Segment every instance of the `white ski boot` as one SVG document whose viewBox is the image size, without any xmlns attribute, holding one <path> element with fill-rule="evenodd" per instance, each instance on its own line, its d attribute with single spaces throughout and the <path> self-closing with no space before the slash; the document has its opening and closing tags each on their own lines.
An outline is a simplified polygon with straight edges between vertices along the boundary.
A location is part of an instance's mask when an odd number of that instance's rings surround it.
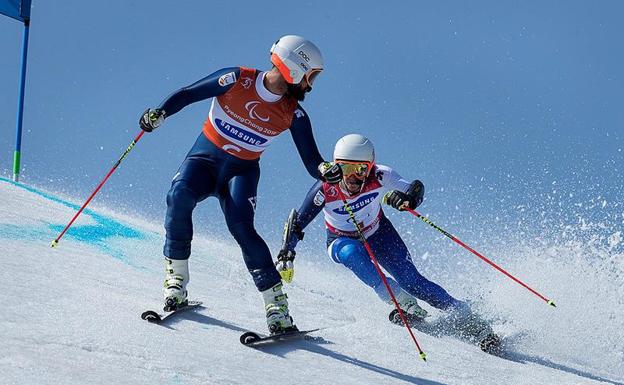
<svg viewBox="0 0 624 385">
<path fill-rule="evenodd" d="M 419 305 L 416 298 L 410 295 L 403 290 L 401 290 L 398 294 L 396 298 L 399 305 L 403 312 L 407 315 L 412 319 L 424 320 L 428 315 L 427 311 L 421 307 Z"/>
<path fill-rule="evenodd" d="M 188 294 L 186 287 L 189 281 L 188 259 L 186 260 L 180 260 L 165 258 L 165 269 L 166 273 L 163 292 L 165 301 L 164 311 L 173 311 L 185 306 L 189 303 L 187 299 Z"/>
<path fill-rule="evenodd" d="M 400 290 L 396 296 L 396 300 L 407 319 L 410 324 L 415 324 L 424 321 L 428 314 L 426 310 L 419 306 L 416 298 L 410 295 L 403 290 Z M 392 323 L 403 325 L 403 321 L 400 316 L 398 311 L 395 309 L 389 314 L 389 319 Z M 389 304 L 393 304 L 391 300 Z"/>
<path fill-rule="evenodd" d="M 296 326 L 293 323 L 293 319 L 289 314 L 287 296 L 282 290 L 282 284 L 281 282 L 271 288 L 261 292 L 262 293 L 265 305 L 267 324 L 269 331 L 272 335 L 290 331 L 298 330 Z"/>
</svg>

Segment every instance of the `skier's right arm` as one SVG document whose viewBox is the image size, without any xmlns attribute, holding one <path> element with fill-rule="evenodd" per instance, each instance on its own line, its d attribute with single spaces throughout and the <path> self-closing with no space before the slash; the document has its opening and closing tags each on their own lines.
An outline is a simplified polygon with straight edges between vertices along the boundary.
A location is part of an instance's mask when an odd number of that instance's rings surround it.
<svg viewBox="0 0 624 385">
<path fill-rule="evenodd" d="M 230 67 L 221 69 L 190 85 L 182 88 L 169 95 L 157 108 L 151 108 L 146 110 L 142 115 L 139 123 L 141 128 L 149 133 L 162 124 L 165 118 L 173 115 L 189 105 L 196 102 L 224 94 L 234 85 L 240 74 L 240 67 Z"/>
</svg>

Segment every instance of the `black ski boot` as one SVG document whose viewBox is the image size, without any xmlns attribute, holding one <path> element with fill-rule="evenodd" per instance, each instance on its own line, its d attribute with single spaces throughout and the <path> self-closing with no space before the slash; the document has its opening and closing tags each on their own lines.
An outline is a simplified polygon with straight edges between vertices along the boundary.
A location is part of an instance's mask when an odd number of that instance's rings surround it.
<svg viewBox="0 0 624 385">
<path fill-rule="evenodd" d="M 415 314 L 403 312 L 403 313 L 407 320 L 410 326 L 416 326 L 421 323 L 424 322 L 427 315 L 427 313 L 415 313 Z M 403 326 L 405 324 L 401 318 L 398 310 L 394 308 L 390 313 L 388 318 L 392 323 Z"/>
<path fill-rule="evenodd" d="M 502 346 L 502 341 L 500 337 L 494 333 L 490 333 L 480 340 L 479 345 L 480 349 L 485 352 L 494 355 L 501 355 L 503 351 Z"/>
</svg>

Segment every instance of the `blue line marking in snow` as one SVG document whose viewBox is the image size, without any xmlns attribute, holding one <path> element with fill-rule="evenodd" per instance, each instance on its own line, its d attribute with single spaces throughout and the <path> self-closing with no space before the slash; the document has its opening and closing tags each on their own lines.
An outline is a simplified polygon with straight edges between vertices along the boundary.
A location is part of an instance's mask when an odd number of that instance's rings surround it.
<svg viewBox="0 0 624 385">
<path fill-rule="evenodd" d="M 141 240 L 155 238 L 155 234 L 147 234 L 106 216 L 97 213 L 89 209 L 85 209 L 81 215 L 89 215 L 97 224 L 83 225 L 74 225 L 65 233 L 64 237 L 73 239 L 94 246 L 103 252 L 125 263 L 136 267 L 140 267 L 128 257 L 123 248 L 111 241 L 115 238 L 120 238 Z M 12 224 L 0 224 L 0 238 L 28 240 L 30 241 L 51 240 L 62 231 L 66 224 L 49 223 L 38 226 L 23 226 Z M 77 211 L 81 206 L 63 200 L 48 193 L 15 182 L 11 180 L 0 177 L 0 181 L 8 183 L 49 200 Z M 68 217 L 68 221 L 72 218 Z"/>
</svg>

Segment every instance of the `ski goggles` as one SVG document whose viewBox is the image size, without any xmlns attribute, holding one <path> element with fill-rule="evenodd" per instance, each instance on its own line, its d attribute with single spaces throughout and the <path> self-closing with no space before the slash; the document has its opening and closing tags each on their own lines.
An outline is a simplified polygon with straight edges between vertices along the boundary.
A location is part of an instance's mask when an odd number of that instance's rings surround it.
<svg viewBox="0 0 624 385">
<path fill-rule="evenodd" d="M 336 164 L 340 166 L 344 177 L 353 176 L 358 179 L 365 179 L 369 174 L 372 167 L 372 162 L 345 161 L 347 160 L 336 160 Z"/>
<path fill-rule="evenodd" d="M 310 86 L 312 86 L 316 78 L 322 71 L 322 69 L 313 69 L 304 75 L 304 76 L 307 82 Z"/>
</svg>

